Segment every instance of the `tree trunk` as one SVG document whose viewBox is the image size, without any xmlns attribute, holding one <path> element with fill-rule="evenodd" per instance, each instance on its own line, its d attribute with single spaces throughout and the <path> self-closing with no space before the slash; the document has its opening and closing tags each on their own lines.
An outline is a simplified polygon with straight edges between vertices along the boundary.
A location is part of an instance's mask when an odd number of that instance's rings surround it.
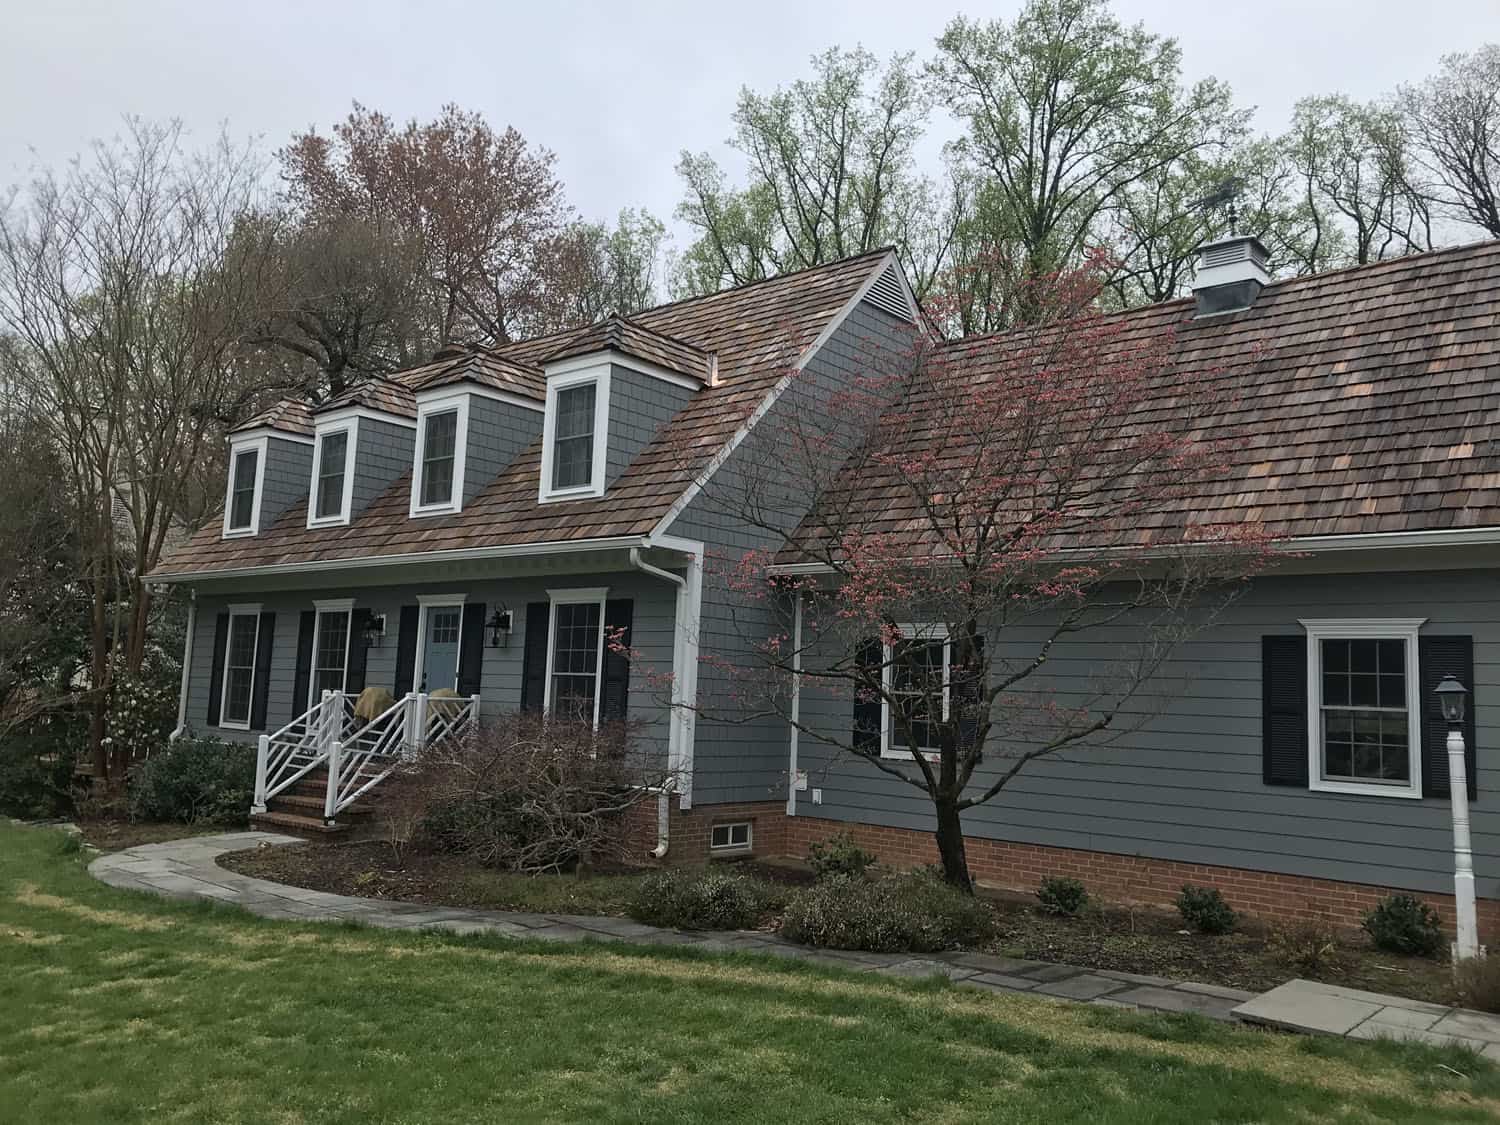
<svg viewBox="0 0 1500 1125">
<path fill-rule="evenodd" d="M 90 662 L 91 691 L 89 740 L 93 763 L 94 784 L 101 788 L 107 784 L 109 772 L 108 750 L 105 744 L 107 703 L 104 685 L 107 678 L 108 653 L 104 559 L 97 553 L 94 562 L 94 584 L 90 626 L 91 657 Z"/>
<path fill-rule="evenodd" d="M 938 822 L 935 835 L 943 869 L 944 878 L 951 885 L 967 893 L 972 893 L 973 887 L 967 864 L 965 841 L 956 800 L 951 798 L 933 797 Z"/>
</svg>

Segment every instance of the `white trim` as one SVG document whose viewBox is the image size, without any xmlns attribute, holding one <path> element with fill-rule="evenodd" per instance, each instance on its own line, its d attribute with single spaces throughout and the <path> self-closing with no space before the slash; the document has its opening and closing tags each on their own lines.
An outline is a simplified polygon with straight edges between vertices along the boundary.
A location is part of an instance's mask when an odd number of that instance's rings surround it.
<svg viewBox="0 0 1500 1125">
<path fill-rule="evenodd" d="M 336 408 L 323 413 L 315 413 L 315 430 L 320 431 L 326 427 L 335 427 L 351 421 L 364 420 L 379 422 L 414 429 L 416 425 L 415 419 L 354 404 Z"/>
<path fill-rule="evenodd" d="M 259 436 L 247 440 L 235 439 L 231 442 L 223 519 L 222 538 L 252 537 L 259 533 L 266 462 L 268 453 L 269 437 Z M 243 453 L 256 452 L 256 464 L 250 521 L 248 525 L 236 528 L 231 526 L 232 513 L 236 479 L 237 460 Z"/>
<path fill-rule="evenodd" d="M 603 497 L 605 489 L 609 401 L 610 395 L 610 365 L 595 363 L 567 374 L 549 376 L 547 383 L 538 503 L 543 504 L 576 499 Z M 595 385 L 593 440 L 589 481 L 586 485 L 560 489 L 552 488 L 554 461 L 555 432 L 558 412 L 557 400 L 561 391 L 577 388 L 591 383 Z"/>
<path fill-rule="evenodd" d="M 226 441 L 233 443 L 240 443 L 271 438 L 296 444 L 313 445 L 313 437 L 294 433 L 267 426 L 258 426 L 254 428 L 232 432 L 226 436 Z"/>
<path fill-rule="evenodd" d="M 710 852 L 718 854 L 739 854 L 753 851 L 753 822 L 746 820 L 715 823 L 710 827 Z M 721 845 L 713 843 L 713 835 L 722 829 L 727 831 L 731 838 L 731 842 Z M 745 828 L 745 839 L 743 843 L 732 843 L 733 830 L 737 828 Z"/>
<path fill-rule="evenodd" d="M 428 388 L 415 393 L 414 400 L 420 406 L 427 402 L 457 394 L 464 394 L 505 403 L 539 413 L 544 409 L 542 403 L 518 394 L 497 389 L 470 379 L 464 379 L 456 382 Z"/>
<path fill-rule="evenodd" d="M 197 599 L 195 590 L 190 590 L 188 614 L 185 634 L 178 709 L 176 726 L 169 736 L 169 741 L 175 741 L 185 732 L 187 724 L 187 705 L 197 619 Z"/>
<path fill-rule="evenodd" d="M 704 378 L 695 378 L 660 366 L 655 363 L 609 348 L 562 360 L 545 366 L 544 372 L 548 380 L 582 370 L 591 370 L 603 363 L 609 363 L 687 389 L 696 391 L 704 386 L 708 374 L 706 361 Z"/>
<path fill-rule="evenodd" d="M 943 665 L 942 716 L 946 721 L 950 715 L 951 639 L 946 625 L 939 623 L 898 623 L 894 627 L 904 640 L 942 643 Z M 881 745 L 880 754 L 881 758 L 911 761 L 914 756 L 911 751 L 895 749 L 892 745 L 892 719 L 889 700 L 894 655 L 893 646 L 882 642 L 882 660 Z M 921 747 L 922 751 L 929 761 L 936 761 L 941 756 L 937 747 Z"/>
<path fill-rule="evenodd" d="M 702 613 L 704 563 L 706 550 L 703 542 L 667 535 L 652 535 L 651 546 L 683 554 L 686 560 L 685 583 L 678 593 L 674 633 L 674 669 L 681 668 L 680 698 L 682 705 L 678 752 L 674 781 L 681 811 L 692 809 L 698 688 L 700 633 Z"/>
<path fill-rule="evenodd" d="M 469 417 L 469 393 L 464 390 L 430 398 L 419 403 L 409 508 L 409 518 L 456 513 L 462 510 Z M 449 500 L 423 505 L 420 500 L 423 486 L 422 474 L 427 424 L 430 417 L 450 412 L 456 413 L 452 484 Z"/>
<path fill-rule="evenodd" d="M 1402 619 L 1350 618 L 1346 619 L 1304 619 L 1300 621 L 1307 633 L 1307 680 L 1309 789 L 1321 792 L 1416 799 L 1422 798 L 1420 673 L 1418 633 L 1426 618 Z M 1386 785 L 1326 779 L 1323 775 L 1321 641 L 1329 639 L 1377 639 L 1400 640 L 1405 644 L 1406 705 L 1408 728 L 1409 783 L 1405 785 Z"/>
<path fill-rule="evenodd" d="M 353 618 L 354 598 L 314 600 L 315 620 L 308 685 L 308 697 L 303 706 L 309 710 L 320 697 L 317 687 L 319 643 L 321 637 L 322 619 L 324 615 L 344 614 L 346 618 L 346 634 L 339 691 L 347 689 L 347 677 L 349 656 L 353 640 Z"/>
<path fill-rule="evenodd" d="M 898 274 L 903 273 L 897 256 L 892 251 L 876 261 L 866 280 L 794 363 L 791 370 L 777 381 L 749 417 L 714 456 L 657 523 L 651 534 L 653 538 L 666 531 L 701 492 L 713 476 L 776 403 L 795 378 L 830 339 L 859 304 L 887 267 L 894 263 Z M 915 324 L 921 332 L 927 329 L 919 315 Z"/>
<path fill-rule="evenodd" d="M 224 661 L 220 670 L 221 684 L 219 727 L 226 729 L 249 730 L 254 710 L 254 687 L 260 659 L 259 640 L 259 621 L 262 606 L 258 603 L 240 603 L 227 606 L 228 621 L 226 626 Z M 236 617 L 251 617 L 255 622 L 255 639 L 252 651 L 250 690 L 246 715 L 243 721 L 228 721 L 225 717 L 228 699 L 229 655 L 233 645 L 234 622 Z"/>
<path fill-rule="evenodd" d="M 596 645 L 596 660 L 592 724 L 598 727 L 602 697 L 602 681 L 604 658 L 605 614 L 609 587 L 586 588 L 548 589 L 549 613 L 543 707 L 543 714 L 551 714 L 555 648 L 557 640 L 557 609 L 559 605 L 597 604 L 599 610 L 599 627 Z"/>
<path fill-rule="evenodd" d="M 320 423 L 316 430 L 306 527 L 311 528 L 349 524 L 351 516 L 356 454 L 358 439 L 358 418 L 345 421 L 330 422 L 326 427 Z M 319 500 L 321 466 L 325 439 L 339 433 L 346 434 L 342 492 L 339 511 L 329 516 L 316 515 Z"/>
<path fill-rule="evenodd" d="M 430 609 L 461 607 L 465 604 L 466 593 L 417 595 L 419 610 L 413 678 L 414 690 L 431 692 L 432 687 L 421 688 L 425 671 L 425 648 Z M 463 625 L 463 615 L 460 611 L 459 618 L 458 650 L 460 661 L 462 657 Z M 455 683 L 452 687 L 456 690 L 459 667 L 455 662 Z"/>
<path fill-rule="evenodd" d="M 790 702 L 790 727 L 788 760 L 786 814 L 790 816 L 797 815 L 797 782 L 799 751 L 800 702 L 802 675 L 803 591 L 799 587 L 794 594 L 794 608 L 792 666 L 792 690 Z"/>
</svg>

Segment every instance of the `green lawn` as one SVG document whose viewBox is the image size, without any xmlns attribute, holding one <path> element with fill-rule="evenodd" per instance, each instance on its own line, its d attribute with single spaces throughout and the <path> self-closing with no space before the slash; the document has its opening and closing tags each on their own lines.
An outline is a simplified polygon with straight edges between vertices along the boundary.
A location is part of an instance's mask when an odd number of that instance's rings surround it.
<svg viewBox="0 0 1500 1125">
<path fill-rule="evenodd" d="M 88 1122 L 929 1121 L 1168 1122 L 1493 1120 L 1500 1112 L 1500 1074 L 1468 1053 L 1271 1035 L 1210 1024 L 978 993 L 935 983 L 911 984 L 790 965 L 603 946 L 559 947 L 265 922 L 236 912 L 167 903 L 98 886 L 57 834 L 0 824 L 0 1122 Z"/>
</svg>

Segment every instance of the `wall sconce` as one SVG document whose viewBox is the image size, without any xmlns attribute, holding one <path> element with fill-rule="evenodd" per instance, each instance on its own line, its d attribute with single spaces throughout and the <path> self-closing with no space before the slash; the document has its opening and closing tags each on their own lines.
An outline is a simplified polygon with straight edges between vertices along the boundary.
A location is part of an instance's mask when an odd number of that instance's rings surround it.
<svg viewBox="0 0 1500 1125">
<path fill-rule="evenodd" d="M 386 627 L 386 615 L 366 611 L 361 636 L 362 642 L 366 648 L 378 647 L 383 639 Z"/>
<path fill-rule="evenodd" d="M 490 631 L 490 641 L 491 647 L 498 648 L 508 647 L 512 629 L 512 613 L 502 602 L 493 612 L 487 624 Z"/>
</svg>

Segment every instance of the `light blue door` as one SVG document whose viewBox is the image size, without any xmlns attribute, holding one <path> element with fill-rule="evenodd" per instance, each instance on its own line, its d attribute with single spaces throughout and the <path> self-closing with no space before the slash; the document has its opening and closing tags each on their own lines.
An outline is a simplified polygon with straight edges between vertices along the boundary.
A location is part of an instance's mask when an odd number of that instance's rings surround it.
<svg viewBox="0 0 1500 1125">
<path fill-rule="evenodd" d="M 427 692 L 456 687 L 461 615 L 461 607 L 433 607 L 428 610 L 426 636 L 423 654 L 423 676 L 419 690 Z"/>
</svg>

